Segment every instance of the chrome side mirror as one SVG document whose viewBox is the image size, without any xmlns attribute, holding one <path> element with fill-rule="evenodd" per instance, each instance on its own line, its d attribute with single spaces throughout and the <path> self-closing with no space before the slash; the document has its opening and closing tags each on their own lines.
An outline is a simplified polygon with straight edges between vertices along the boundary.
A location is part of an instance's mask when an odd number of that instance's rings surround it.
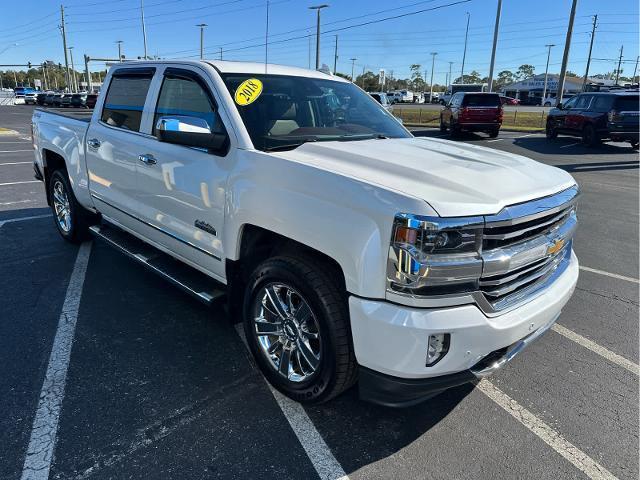
<svg viewBox="0 0 640 480">
<path fill-rule="evenodd" d="M 226 134 L 222 133 L 213 133 L 211 127 L 205 119 L 199 117 L 195 117 L 179 115 L 169 115 L 160 117 L 156 123 L 156 136 L 159 141 L 169 143 L 218 151 L 225 147 L 228 138 Z"/>
</svg>

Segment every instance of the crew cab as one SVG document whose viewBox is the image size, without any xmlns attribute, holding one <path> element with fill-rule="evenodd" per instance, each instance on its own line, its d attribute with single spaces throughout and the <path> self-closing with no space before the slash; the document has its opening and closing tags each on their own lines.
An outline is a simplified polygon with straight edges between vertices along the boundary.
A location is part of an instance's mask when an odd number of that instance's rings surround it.
<svg viewBox="0 0 640 480">
<path fill-rule="evenodd" d="M 515 154 L 433 138 L 416 138 L 377 102 L 351 82 L 321 72 L 261 63 L 177 61 L 117 63 L 109 72 L 93 112 L 84 115 L 35 109 L 32 120 L 36 177 L 43 180 L 56 227 L 63 239 L 78 243 L 92 234 L 206 303 L 227 300 L 232 321 L 242 322 L 248 346 L 265 376 L 278 390 L 300 402 L 317 403 L 329 400 L 357 383 L 361 398 L 387 406 L 410 406 L 453 386 L 481 378 L 500 368 L 553 325 L 577 285 L 578 261 L 572 249 L 579 189 L 569 173 Z"/>
<path fill-rule="evenodd" d="M 583 144 L 589 147 L 594 147 L 606 140 L 625 142 L 629 142 L 634 150 L 638 148 L 640 124 L 640 96 L 637 91 L 612 91 L 602 92 L 581 93 L 560 104 L 549 112 L 546 124 L 546 137 L 553 140 L 560 134 L 581 137 Z"/>
<path fill-rule="evenodd" d="M 452 136 L 457 136 L 463 131 L 477 132 L 479 131 L 488 133 L 491 138 L 497 137 L 502 123 L 503 115 L 503 107 L 498 93 L 480 93 L 456 92 L 440 113 L 440 130 L 444 132 L 449 131 Z"/>
</svg>

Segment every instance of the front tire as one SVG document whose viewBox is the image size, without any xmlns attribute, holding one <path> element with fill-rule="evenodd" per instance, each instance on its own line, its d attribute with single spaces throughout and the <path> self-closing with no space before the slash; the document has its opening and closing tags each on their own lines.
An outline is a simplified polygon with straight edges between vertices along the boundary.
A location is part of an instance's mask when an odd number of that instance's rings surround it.
<svg viewBox="0 0 640 480">
<path fill-rule="evenodd" d="M 557 138 L 558 134 L 557 130 L 549 120 L 546 124 L 545 135 L 546 133 L 546 138 L 550 140 L 553 139 Z"/>
<path fill-rule="evenodd" d="M 266 260 L 256 268 L 247 284 L 244 301 L 243 316 L 244 329 L 247 342 L 261 371 L 272 385 L 287 396 L 302 403 L 323 403 L 338 395 L 353 385 L 356 380 L 357 366 L 351 336 L 349 315 L 345 292 L 336 286 L 335 275 L 330 272 L 322 262 L 310 257 L 297 257 L 281 256 Z"/>
<path fill-rule="evenodd" d="M 88 238 L 88 228 L 93 222 L 93 214 L 85 210 L 77 201 L 71 188 L 66 170 L 57 170 L 52 173 L 48 183 L 48 191 L 51 207 L 54 217 L 54 221 L 59 232 L 63 238 L 71 243 L 79 243 Z"/>
<path fill-rule="evenodd" d="M 440 132 L 445 133 L 447 130 L 447 125 L 445 124 L 443 119 L 441 115 L 440 120 Z"/>
</svg>

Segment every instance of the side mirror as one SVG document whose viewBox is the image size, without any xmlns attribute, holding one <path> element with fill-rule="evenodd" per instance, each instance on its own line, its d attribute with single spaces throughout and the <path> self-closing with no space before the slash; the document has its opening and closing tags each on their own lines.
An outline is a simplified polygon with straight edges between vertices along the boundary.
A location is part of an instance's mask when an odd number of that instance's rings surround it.
<svg viewBox="0 0 640 480">
<path fill-rule="evenodd" d="M 556 108 L 560 109 L 561 110 L 563 109 L 563 105 L 561 101 L 560 103 L 557 104 Z"/>
<path fill-rule="evenodd" d="M 178 115 L 173 115 L 169 116 L 163 116 L 159 118 L 156 124 L 156 136 L 159 141 L 169 143 L 218 151 L 223 148 L 227 140 L 227 135 L 220 133 L 213 133 L 207 121 L 202 118 Z"/>
</svg>

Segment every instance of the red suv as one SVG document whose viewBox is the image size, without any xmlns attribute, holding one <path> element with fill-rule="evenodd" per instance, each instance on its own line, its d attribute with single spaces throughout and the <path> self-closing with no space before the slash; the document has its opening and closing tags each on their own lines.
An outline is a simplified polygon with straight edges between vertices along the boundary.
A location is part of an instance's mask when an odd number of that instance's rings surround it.
<svg viewBox="0 0 640 480">
<path fill-rule="evenodd" d="M 482 93 L 458 92 L 452 96 L 449 102 L 443 109 L 440 114 L 440 129 L 443 133 L 449 130 L 452 136 L 455 136 L 462 131 L 480 131 L 488 133 L 491 138 L 497 137 L 502 123 L 503 115 L 503 109 L 500 97 L 497 93 Z"/>
</svg>

